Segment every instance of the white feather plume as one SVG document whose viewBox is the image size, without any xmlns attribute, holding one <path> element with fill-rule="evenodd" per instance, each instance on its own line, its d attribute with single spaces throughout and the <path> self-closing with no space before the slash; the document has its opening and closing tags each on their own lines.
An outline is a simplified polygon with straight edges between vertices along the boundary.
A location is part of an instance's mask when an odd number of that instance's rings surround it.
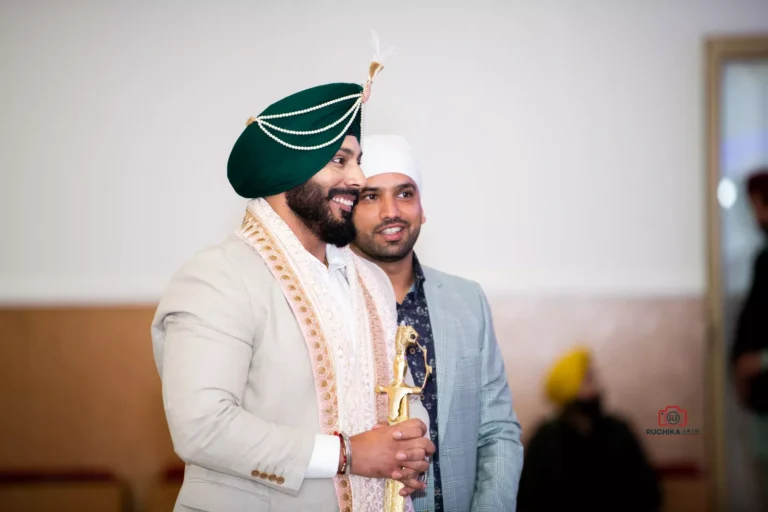
<svg viewBox="0 0 768 512">
<path fill-rule="evenodd" d="M 384 64 L 385 59 L 393 53 L 395 49 L 393 46 L 389 48 L 383 52 L 381 50 L 379 34 L 371 29 L 372 41 L 371 41 L 374 52 L 372 61 Z"/>
</svg>

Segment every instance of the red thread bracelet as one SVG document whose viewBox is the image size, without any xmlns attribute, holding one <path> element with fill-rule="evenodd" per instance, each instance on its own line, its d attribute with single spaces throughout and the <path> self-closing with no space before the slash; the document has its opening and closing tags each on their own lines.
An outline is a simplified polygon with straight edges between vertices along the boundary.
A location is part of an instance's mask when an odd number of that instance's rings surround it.
<svg viewBox="0 0 768 512">
<path fill-rule="evenodd" d="M 340 468 L 338 468 L 337 473 L 341 475 L 345 474 L 348 458 L 346 451 L 345 443 L 342 434 L 338 432 L 332 433 L 337 436 L 340 441 L 340 445 L 342 453 L 342 462 Z"/>
</svg>

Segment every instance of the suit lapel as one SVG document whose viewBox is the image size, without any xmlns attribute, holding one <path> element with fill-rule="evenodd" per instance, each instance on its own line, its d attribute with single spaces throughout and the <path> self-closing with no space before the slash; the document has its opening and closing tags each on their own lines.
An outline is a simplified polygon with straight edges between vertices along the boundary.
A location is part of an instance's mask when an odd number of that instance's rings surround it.
<svg viewBox="0 0 768 512">
<path fill-rule="evenodd" d="M 443 285 L 437 281 L 435 276 L 430 273 L 425 276 L 424 286 L 436 355 L 438 399 L 438 428 L 439 434 L 438 438 L 439 444 L 444 439 L 453 393 L 456 359 L 454 353 L 455 345 L 452 334 L 453 330 L 450 324 L 451 320 L 446 315 L 445 298 L 440 289 Z"/>
</svg>

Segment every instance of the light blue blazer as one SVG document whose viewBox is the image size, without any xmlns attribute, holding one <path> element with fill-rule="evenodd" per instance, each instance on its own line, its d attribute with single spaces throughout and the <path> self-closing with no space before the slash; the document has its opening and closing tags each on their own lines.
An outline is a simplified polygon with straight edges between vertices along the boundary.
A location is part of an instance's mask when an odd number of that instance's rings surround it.
<svg viewBox="0 0 768 512">
<path fill-rule="evenodd" d="M 486 296 L 478 283 L 454 276 L 423 266 L 425 278 L 424 287 L 428 305 L 436 355 L 438 398 L 438 442 L 444 510 L 452 512 L 515 512 L 518 486 L 523 464 L 523 448 L 521 442 L 521 428 L 514 410 L 503 359 L 495 335 L 490 309 Z M 427 491 L 414 494 L 414 503 L 418 511 L 434 511 L 432 467 L 429 469 Z"/>
</svg>

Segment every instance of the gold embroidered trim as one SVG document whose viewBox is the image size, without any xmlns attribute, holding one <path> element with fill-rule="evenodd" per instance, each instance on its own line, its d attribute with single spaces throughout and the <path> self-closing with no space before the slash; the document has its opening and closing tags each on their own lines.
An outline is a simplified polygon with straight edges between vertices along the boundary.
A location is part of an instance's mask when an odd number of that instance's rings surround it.
<svg viewBox="0 0 768 512">
<path fill-rule="evenodd" d="M 302 285 L 270 232 L 251 211 L 247 210 L 241 226 L 240 236 L 262 257 L 281 288 L 289 304 L 293 311 L 306 342 L 310 354 L 317 397 L 320 423 L 326 434 L 331 435 L 338 431 L 338 400 L 335 370 L 323 329 Z M 351 511 L 352 497 L 348 477 L 342 475 L 334 478 L 334 484 L 341 511 Z"/>
<path fill-rule="evenodd" d="M 377 308 L 373 299 L 363 281 L 362 278 L 358 272 L 358 282 L 364 296 L 365 302 L 369 315 L 369 321 L 371 329 L 371 342 L 373 346 L 375 367 L 375 381 L 378 385 L 387 386 L 391 380 L 391 375 L 389 369 L 390 365 L 387 355 L 387 342 Z M 388 417 L 388 400 L 386 394 L 376 394 L 377 422 L 387 421 Z"/>
</svg>

